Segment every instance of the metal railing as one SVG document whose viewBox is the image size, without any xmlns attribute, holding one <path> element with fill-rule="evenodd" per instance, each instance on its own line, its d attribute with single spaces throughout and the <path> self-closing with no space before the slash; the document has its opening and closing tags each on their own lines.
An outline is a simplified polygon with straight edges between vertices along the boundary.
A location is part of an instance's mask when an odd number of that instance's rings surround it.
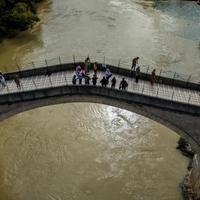
<svg viewBox="0 0 200 200">
<path fill-rule="evenodd" d="M 85 58 L 88 56 L 90 57 L 91 62 L 96 62 L 119 67 L 129 69 L 131 68 L 131 60 L 126 60 L 120 59 L 118 60 L 109 58 L 109 57 L 104 56 L 100 56 L 85 55 L 87 56 L 80 55 L 76 55 L 68 56 L 62 55 L 55 58 L 48 58 L 41 60 L 20 64 L 16 64 L 16 68 L 19 72 L 20 71 L 24 69 L 31 69 L 49 66 L 56 65 L 64 63 L 79 63 L 84 62 Z M 178 73 L 173 71 L 161 69 L 157 69 L 157 73 L 156 71 L 157 76 L 183 81 L 190 83 L 200 83 L 200 77 L 196 74 L 187 74 L 189 75 Z M 154 68 L 154 67 L 147 65 L 140 65 L 140 69 L 142 73 L 148 74 L 152 74 L 151 73 Z M 2 70 L 3 73 L 7 73 L 12 71 L 8 70 L 6 66 L 5 65 Z"/>
<path fill-rule="evenodd" d="M 128 85 L 127 91 L 132 93 L 149 96 L 167 100 L 172 101 L 188 104 L 200 106 L 200 97 L 197 91 L 189 90 L 183 88 L 179 88 L 165 85 L 157 83 L 152 87 L 149 82 L 144 80 L 140 80 L 139 83 L 135 83 L 135 79 L 131 77 L 126 77 L 129 87 Z M 15 81 L 11 79 L 11 80 L 7 81 L 6 87 L 0 90 L 0 96 L 3 95 L 15 93 L 20 93 L 48 88 L 65 86 L 68 85 L 72 85 L 72 78 L 74 74 L 74 71 L 59 71 L 61 72 L 56 72 L 49 75 L 39 75 L 20 78 L 21 87 L 19 90 L 17 87 Z M 113 74 L 117 80 L 116 89 L 119 89 L 119 84 L 123 76 L 118 74 Z M 99 72 L 98 77 L 97 86 L 101 86 L 100 81 L 104 75 L 103 72 Z M 107 87 L 111 87 L 111 83 L 109 83 Z M 83 86 L 85 80 L 83 78 Z M 92 85 L 92 80 L 90 84 Z M 48 64 L 48 62 L 44 64 Z M 77 83 L 78 85 L 78 80 Z"/>
</svg>

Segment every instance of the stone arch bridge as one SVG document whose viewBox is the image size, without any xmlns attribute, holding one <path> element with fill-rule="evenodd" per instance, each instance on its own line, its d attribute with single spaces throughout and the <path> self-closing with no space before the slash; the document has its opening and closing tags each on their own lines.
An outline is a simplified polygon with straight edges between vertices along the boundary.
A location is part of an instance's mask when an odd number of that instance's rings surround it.
<svg viewBox="0 0 200 200">
<path fill-rule="evenodd" d="M 0 89 L 0 121 L 18 113 L 42 106 L 71 102 L 91 102 L 109 105 L 117 107 L 131 111 L 149 118 L 168 127 L 176 132 L 182 137 L 189 141 L 192 146 L 199 152 L 200 142 L 200 86 L 198 83 L 194 83 L 187 81 L 183 81 L 165 77 L 157 76 L 157 83 L 152 87 L 149 82 L 150 75 L 147 73 L 141 73 L 139 83 L 135 83 L 134 72 L 130 70 L 110 65 L 106 65 L 117 79 L 116 89 L 111 89 L 109 84 L 107 87 L 101 87 L 100 82 L 101 79 L 104 74 L 102 65 L 98 63 L 98 80 L 96 86 L 83 84 L 81 85 L 72 85 L 72 78 L 77 63 L 71 63 L 61 64 L 31 69 L 26 69 L 15 72 L 5 73 L 6 87 Z M 126 91 L 119 90 L 119 83 L 123 76 L 127 80 L 129 85 Z M 17 89 L 14 79 L 16 75 L 20 77 L 21 89 Z M 90 73 L 92 76 L 92 69 Z"/>
</svg>

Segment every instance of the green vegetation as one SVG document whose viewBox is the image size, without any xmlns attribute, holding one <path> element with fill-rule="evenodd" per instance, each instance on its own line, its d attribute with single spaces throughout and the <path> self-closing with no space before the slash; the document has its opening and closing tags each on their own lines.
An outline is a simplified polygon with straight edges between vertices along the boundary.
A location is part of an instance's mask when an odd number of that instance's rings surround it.
<svg viewBox="0 0 200 200">
<path fill-rule="evenodd" d="M 39 19 L 36 13 L 36 3 L 37 3 L 43 0 L 0 0 L 0 38 L 7 37 L 12 37 L 16 35 L 19 31 L 23 31 L 31 27 L 32 27 L 35 22 L 39 21 Z"/>
</svg>

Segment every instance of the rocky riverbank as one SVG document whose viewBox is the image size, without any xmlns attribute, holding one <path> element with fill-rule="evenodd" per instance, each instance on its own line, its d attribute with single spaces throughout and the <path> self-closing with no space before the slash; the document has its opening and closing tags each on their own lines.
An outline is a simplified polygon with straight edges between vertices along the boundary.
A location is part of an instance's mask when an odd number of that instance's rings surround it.
<svg viewBox="0 0 200 200">
<path fill-rule="evenodd" d="M 178 150 L 179 148 L 183 155 L 187 156 L 190 160 L 190 161 L 187 168 L 188 170 L 188 171 L 183 180 L 183 183 L 181 184 L 182 192 L 184 200 L 200 200 L 199 188 L 200 182 L 199 178 L 200 173 L 199 164 L 200 164 L 197 158 L 199 156 L 195 154 L 194 153 L 189 143 L 187 143 L 187 141 L 182 138 L 179 139 L 177 148 Z"/>
</svg>

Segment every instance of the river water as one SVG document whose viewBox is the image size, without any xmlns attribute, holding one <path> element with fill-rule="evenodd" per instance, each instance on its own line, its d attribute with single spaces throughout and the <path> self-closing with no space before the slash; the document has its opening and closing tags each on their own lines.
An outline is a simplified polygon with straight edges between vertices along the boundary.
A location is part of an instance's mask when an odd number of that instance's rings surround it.
<svg viewBox="0 0 200 200">
<path fill-rule="evenodd" d="M 178 136 L 170 130 L 148 119 L 121 109 L 95 104 L 71 104 L 47 107 L 34 110 L 17 115 L 0 123 L 0 199 L 5 200 L 55 200 L 82 199 L 148 200 L 162 199 L 170 200 L 181 199 L 179 184 L 186 172 L 187 160 L 175 149 Z M 169 70 L 175 70 L 184 74 L 193 73 L 199 76 L 200 72 L 200 62 L 199 37 L 200 25 L 199 21 L 200 9 L 194 2 L 167 1 L 156 4 L 152 1 L 116 0 L 53 0 L 52 3 L 46 3 L 40 6 L 41 23 L 31 31 L 25 32 L 13 39 L 5 40 L 0 45 L 0 64 L 2 71 L 5 67 L 10 70 L 15 68 L 15 62 L 20 63 L 62 56 L 70 57 L 74 54 L 84 56 L 93 54 L 98 57 L 105 56 L 116 60 L 120 58 L 131 60 L 132 56 L 139 55 L 141 63 Z"/>
</svg>

